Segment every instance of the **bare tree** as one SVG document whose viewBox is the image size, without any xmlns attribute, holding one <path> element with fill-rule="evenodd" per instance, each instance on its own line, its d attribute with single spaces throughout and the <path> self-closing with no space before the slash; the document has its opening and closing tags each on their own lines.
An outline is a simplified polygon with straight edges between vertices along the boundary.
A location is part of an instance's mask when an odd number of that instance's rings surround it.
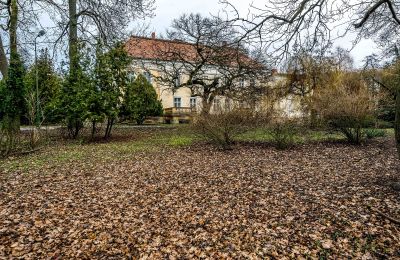
<svg viewBox="0 0 400 260">
<path fill-rule="evenodd" d="M 14 1 L 8 0 L 6 1 L 0 1 L 0 71 L 4 79 L 7 75 L 9 66 L 9 55 L 11 51 L 16 51 L 17 47 L 20 53 L 24 49 L 21 41 L 28 42 L 32 39 L 31 35 L 36 19 L 36 14 L 32 11 L 30 1 Z M 19 39 L 17 42 L 17 34 Z"/>
<path fill-rule="evenodd" d="M 356 1 L 330 0 L 299 0 L 269 1 L 262 7 L 251 6 L 252 11 L 245 17 L 241 16 L 238 10 L 227 0 L 221 1 L 231 7 L 235 17 L 231 20 L 236 22 L 236 26 L 244 31 L 242 38 L 253 39 L 259 39 L 264 42 L 267 50 L 273 49 L 278 55 L 284 56 L 291 51 L 293 46 L 303 46 L 310 49 L 318 48 L 324 50 L 331 45 L 333 39 L 344 35 L 350 31 L 357 33 L 356 41 L 365 36 L 374 37 L 384 46 L 391 49 L 399 41 L 400 20 L 398 16 L 399 1 L 395 0 L 366 1 L 362 0 Z M 395 88 L 396 100 L 396 115 L 395 132 L 398 151 L 400 157 L 400 88 Z M 343 31 L 337 31 L 341 27 Z"/>
<path fill-rule="evenodd" d="M 112 44 L 117 42 L 126 35 L 126 29 L 133 20 L 151 15 L 154 9 L 154 0 L 127 0 L 123 1 L 105 0 L 85 0 L 81 1 L 75 0 L 36 0 L 36 5 L 50 14 L 56 26 L 56 37 L 54 40 L 56 47 L 66 36 L 68 39 L 68 49 L 70 72 L 75 71 L 78 66 L 78 40 L 92 43 L 96 43 L 99 37 L 103 42 Z"/>
<path fill-rule="evenodd" d="M 154 45 L 152 50 L 157 58 L 151 63 L 161 72 L 156 78 L 161 84 L 171 87 L 172 91 L 185 87 L 189 88 L 193 96 L 199 96 L 203 102 L 202 112 L 208 113 L 214 100 L 218 96 L 224 96 L 234 99 L 238 99 L 246 93 L 250 87 L 255 88 L 260 85 L 259 83 L 270 75 L 270 70 L 261 59 L 261 56 L 251 55 L 242 42 L 236 40 L 240 37 L 232 28 L 231 24 L 215 17 L 210 18 L 195 14 L 188 14 L 174 20 L 171 29 L 167 33 L 168 41 L 159 41 Z"/>
</svg>

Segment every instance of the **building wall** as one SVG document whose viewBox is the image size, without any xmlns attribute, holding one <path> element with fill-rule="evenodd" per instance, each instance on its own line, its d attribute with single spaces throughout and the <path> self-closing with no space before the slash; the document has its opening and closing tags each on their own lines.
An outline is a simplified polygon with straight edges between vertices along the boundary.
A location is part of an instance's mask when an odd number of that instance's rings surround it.
<svg viewBox="0 0 400 260">
<path fill-rule="evenodd" d="M 131 70 L 135 72 L 135 74 L 145 74 L 149 72 L 152 74 L 151 82 L 155 89 L 159 99 L 162 103 L 164 109 L 174 107 L 174 98 L 181 98 L 181 107 L 191 107 L 190 102 L 192 95 L 191 90 L 186 87 L 180 88 L 173 92 L 170 86 L 166 86 L 159 82 L 154 78 L 159 77 L 160 73 L 152 62 L 141 61 L 137 61 L 132 64 Z M 290 117 L 300 117 L 304 114 L 301 109 L 301 101 L 298 97 L 289 95 L 275 102 L 272 106 L 283 115 Z M 210 112 L 214 112 L 221 109 L 226 109 L 242 105 L 237 102 L 230 100 L 223 96 L 217 96 Z M 285 75 L 275 75 L 269 84 L 275 85 L 283 83 L 286 79 Z M 196 110 L 201 112 L 202 102 L 200 97 L 196 97 Z M 244 106 L 257 107 L 259 108 L 267 106 L 268 101 L 264 104 L 244 104 Z M 184 81 L 186 76 L 181 74 L 181 80 Z M 211 76 L 214 71 L 210 71 Z"/>
</svg>

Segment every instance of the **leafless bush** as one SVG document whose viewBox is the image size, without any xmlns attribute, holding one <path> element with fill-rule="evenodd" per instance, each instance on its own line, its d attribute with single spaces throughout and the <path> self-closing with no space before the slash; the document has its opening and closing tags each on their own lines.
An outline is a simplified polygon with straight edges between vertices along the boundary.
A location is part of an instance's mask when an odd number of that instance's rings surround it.
<svg viewBox="0 0 400 260">
<path fill-rule="evenodd" d="M 271 124 L 271 132 L 274 144 L 276 148 L 282 150 L 290 148 L 294 146 L 295 144 L 295 136 L 297 132 L 298 128 L 298 124 L 294 120 L 284 119 L 280 118 L 282 119 L 276 120 Z"/>
<path fill-rule="evenodd" d="M 34 149 L 37 147 L 40 141 L 41 137 L 41 127 L 43 123 L 44 119 L 41 114 L 39 105 L 41 101 L 38 96 L 38 95 L 39 94 L 34 91 L 29 91 L 27 94 L 26 98 L 27 108 L 28 108 L 27 113 L 28 111 L 27 116 L 30 124 L 29 143 L 31 148 Z"/>
<path fill-rule="evenodd" d="M 271 114 L 264 112 L 255 112 L 248 109 L 236 108 L 228 111 L 220 111 L 212 114 L 208 113 L 201 114 L 194 119 L 193 126 L 194 131 L 212 143 L 224 149 L 230 149 L 235 142 L 235 138 L 239 135 L 270 120 Z"/>
</svg>

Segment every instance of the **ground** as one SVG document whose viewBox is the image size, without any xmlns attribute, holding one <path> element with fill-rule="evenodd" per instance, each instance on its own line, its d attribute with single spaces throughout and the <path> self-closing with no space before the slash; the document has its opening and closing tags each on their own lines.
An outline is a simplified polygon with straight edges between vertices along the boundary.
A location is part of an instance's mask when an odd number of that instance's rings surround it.
<svg viewBox="0 0 400 260">
<path fill-rule="evenodd" d="M 398 178 L 399 168 L 392 136 L 373 140 L 361 146 L 353 146 L 340 142 L 327 141 L 300 144 L 289 150 L 281 151 L 263 143 L 239 144 L 231 151 L 221 151 L 209 145 L 195 143 L 179 129 L 149 130 L 143 129 L 125 138 L 116 138 L 112 143 L 91 143 L 59 144 L 59 148 L 47 148 L 34 154 L 0 161 L 0 257 L 49 258 L 160 258 L 331 258 L 339 259 L 348 258 L 372 259 L 381 258 L 400 258 L 400 226 L 375 211 L 394 217 L 400 216 L 399 192 L 391 188 L 389 184 Z M 150 146 L 143 141 L 145 136 L 152 140 Z"/>
</svg>

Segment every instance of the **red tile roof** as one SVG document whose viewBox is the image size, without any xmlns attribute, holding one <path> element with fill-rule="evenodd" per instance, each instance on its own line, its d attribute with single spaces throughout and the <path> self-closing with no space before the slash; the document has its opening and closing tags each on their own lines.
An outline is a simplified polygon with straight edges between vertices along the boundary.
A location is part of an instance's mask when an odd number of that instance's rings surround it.
<svg viewBox="0 0 400 260">
<path fill-rule="evenodd" d="M 197 45 L 177 40 L 156 39 L 154 36 L 151 38 L 133 36 L 125 43 L 125 49 L 127 50 L 128 54 L 137 59 L 169 61 L 188 61 L 193 62 L 201 59 L 200 58 Z M 262 65 L 241 52 L 238 57 L 238 52 L 235 48 L 226 47 L 223 54 L 219 53 L 217 59 L 221 59 L 221 55 L 224 59 L 223 63 L 228 64 L 237 64 L 237 59 L 239 56 L 240 62 L 248 63 L 247 65 L 253 64 L 258 67 Z M 206 47 L 205 47 L 202 52 L 204 55 L 216 53 L 210 47 Z M 208 57 L 207 62 L 220 64 L 221 60 L 219 61 L 213 60 L 213 57 Z M 207 52 L 207 48 L 208 48 L 209 52 Z"/>
<path fill-rule="evenodd" d="M 175 56 L 175 60 L 187 59 L 192 61 L 196 58 L 197 54 L 195 46 L 192 44 L 179 41 L 166 40 L 162 39 L 147 38 L 143 37 L 131 37 L 125 45 L 125 47 L 129 55 L 130 55 L 134 58 L 140 59 L 159 60 L 174 60 L 174 54 L 176 55 L 179 54 L 184 56 L 181 58 Z"/>
</svg>

